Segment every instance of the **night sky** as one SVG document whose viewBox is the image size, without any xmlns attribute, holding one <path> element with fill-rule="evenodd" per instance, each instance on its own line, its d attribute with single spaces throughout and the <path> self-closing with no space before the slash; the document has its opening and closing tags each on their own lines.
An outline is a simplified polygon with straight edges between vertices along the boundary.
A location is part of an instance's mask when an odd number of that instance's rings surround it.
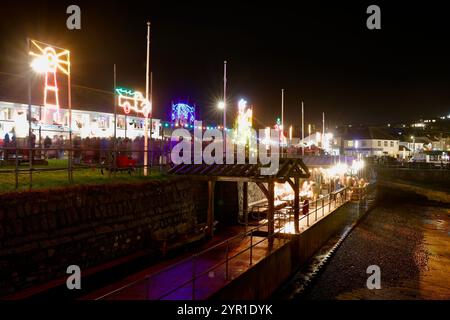
<svg viewBox="0 0 450 320">
<path fill-rule="evenodd" d="M 429 0 L 420 5 L 405 1 L 396 1 L 396 6 L 374 1 L 362 1 L 351 3 L 344 1 L 325 2 L 321 1 L 294 2 L 222 1 L 199 2 L 191 1 L 60 1 L 16 1 L 1 2 L 0 72 L 23 74 L 26 66 L 26 36 L 71 49 L 72 55 L 74 84 L 113 91 L 113 63 L 118 65 L 118 85 L 145 90 L 146 21 L 152 22 L 151 49 L 151 68 L 153 72 L 153 94 L 154 116 L 166 118 L 171 101 L 188 101 L 197 105 L 204 119 L 221 123 L 221 116 L 215 105 L 222 95 L 223 59 L 228 61 L 228 99 L 235 105 L 240 98 L 245 98 L 254 108 L 255 117 L 261 126 L 272 125 L 280 114 L 281 88 L 285 89 L 285 125 L 300 124 L 300 101 L 305 100 L 306 122 L 320 123 L 322 111 L 326 112 L 328 126 L 346 123 L 359 123 L 372 124 L 402 122 L 419 118 L 448 114 L 450 109 L 450 26 L 446 8 Z M 78 4 L 82 11 L 82 30 L 70 32 L 66 27 L 66 7 L 71 4 Z M 366 25 L 366 9 L 371 3 L 381 6 L 381 30 L 367 30 Z"/>
</svg>

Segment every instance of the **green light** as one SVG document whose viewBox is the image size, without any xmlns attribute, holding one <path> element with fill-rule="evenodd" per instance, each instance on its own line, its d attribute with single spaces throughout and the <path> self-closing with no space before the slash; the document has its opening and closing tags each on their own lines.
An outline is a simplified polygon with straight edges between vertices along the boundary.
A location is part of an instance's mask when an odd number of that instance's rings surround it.
<svg viewBox="0 0 450 320">
<path fill-rule="evenodd" d="M 130 89 L 121 87 L 117 87 L 115 91 L 120 95 L 122 95 L 133 96 L 135 93 L 135 91 Z"/>
</svg>

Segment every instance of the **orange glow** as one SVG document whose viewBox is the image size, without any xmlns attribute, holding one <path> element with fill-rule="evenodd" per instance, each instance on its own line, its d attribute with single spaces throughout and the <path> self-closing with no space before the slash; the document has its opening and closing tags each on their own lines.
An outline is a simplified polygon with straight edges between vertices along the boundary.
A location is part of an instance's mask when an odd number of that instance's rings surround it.
<svg viewBox="0 0 450 320">
<path fill-rule="evenodd" d="M 68 50 L 56 48 L 35 40 L 31 40 L 31 46 L 29 55 L 35 57 L 31 63 L 31 67 L 38 73 L 45 73 L 44 100 L 44 106 L 54 108 L 59 110 L 59 98 L 57 80 L 57 72 L 59 71 L 66 75 L 70 76 L 70 53 Z M 49 94 L 54 96 L 52 103 L 49 102 Z"/>
<path fill-rule="evenodd" d="M 287 182 L 283 184 L 279 183 L 275 183 L 275 188 L 274 190 L 275 194 L 275 198 L 279 199 L 280 200 L 293 200 L 294 198 L 294 193 L 290 185 Z"/>
</svg>

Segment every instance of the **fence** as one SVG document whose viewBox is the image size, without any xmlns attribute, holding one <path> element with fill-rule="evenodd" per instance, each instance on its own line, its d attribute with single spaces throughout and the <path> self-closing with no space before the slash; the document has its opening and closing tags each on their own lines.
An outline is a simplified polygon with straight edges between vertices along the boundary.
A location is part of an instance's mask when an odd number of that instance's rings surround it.
<svg viewBox="0 0 450 320">
<path fill-rule="evenodd" d="M 37 147 L 33 148 L 27 147 L 4 147 L 0 148 L 0 184 L 4 189 L 7 183 L 12 184 L 10 188 L 18 189 L 21 184 L 26 184 L 29 188 L 33 188 L 33 179 L 37 174 L 54 173 L 62 173 L 57 177 L 63 182 L 74 183 L 74 172 L 89 172 L 92 176 L 94 169 L 99 176 L 106 176 L 109 178 L 114 178 L 118 172 L 124 171 L 141 175 L 144 168 L 161 170 L 170 163 L 170 154 L 167 148 L 156 148 L 148 149 L 148 162 L 145 166 L 143 159 L 146 152 L 142 149 L 122 148 L 94 148 L 75 146 L 71 148 L 62 146 L 62 147 L 47 148 Z M 11 179 L 4 178 L 9 175 Z M 61 174 L 65 171 L 65 177 Z M 25 175 L 27 179 L 22 179 Z"/>
<path fill-rule="evenodd" d="M 420 170 L 450 170 L 450 163 L 449 161 L 445 161 L 439 162 L 440 161 L 436 161 L 434 162 L 414 162 L 394 163 L 378 164 L 374 164 L 372 165 L 376 168 L 388 168 L 399 169 Z"/>
<path fill-rule="evenodd" d="M 267 222 L 237 235 L 157 272 L 135 281 L 96 299 L 120 300 L 124 299 L 143 300 L 154 300 L 169 299 L 174 300 L 195 299 L 205 299 L 212 293 L 281 246 L 290 240 L 290 234 L 296 233 L 292 228 L 293 222 L 293 212 L 289 210 L 279 211 L 275 217 L 275 233 L 267 234 L 268 226 Z M 309 205 L 315 209 L 308 212 L 299 219 L 300 224 L 304 223 L 308 227 L 318 221 L 336 208 L 349 201 L 350 193 L 346 187 L 338 191 L 316 200 Z"/>
</svg>

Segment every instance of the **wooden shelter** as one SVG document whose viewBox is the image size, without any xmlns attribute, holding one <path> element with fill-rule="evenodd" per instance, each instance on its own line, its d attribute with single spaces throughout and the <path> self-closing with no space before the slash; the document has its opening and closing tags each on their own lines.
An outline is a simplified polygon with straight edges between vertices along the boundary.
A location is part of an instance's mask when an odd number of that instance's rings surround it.
<svg viewBox="0 0 450 320">
<path fill-rule="evenodd" d="M 310 174 L 307 167 L 300 158 L 281 158 L 278 170 L 271 175 L 262 175 L 260 170 L 263 166 L 259 164 L 183 164 L 177 165 L 170 169 L 168 173 L 186 176 L 193 180 L 208 181 L 208 207 L 207 222 L 209 235 L 213 237 L 214 209 L 214 195 L 215 183 L 219 181 L 234 182 L 243 182 L 243 191 L 244 197 L 243 201 L 244 215 L 248 210 L 248 183 L 253 182 L 259 187 L 266 197 L 268 201 L 268 231 L 269 235 L 274 234 L 274 217 L 275 183 L 289 183 L 294 192 L 294 213 L 295 229 L 298 233 L 299 225 L 300 179 L 305 178 L 309 178 Z"/>
</svg>

